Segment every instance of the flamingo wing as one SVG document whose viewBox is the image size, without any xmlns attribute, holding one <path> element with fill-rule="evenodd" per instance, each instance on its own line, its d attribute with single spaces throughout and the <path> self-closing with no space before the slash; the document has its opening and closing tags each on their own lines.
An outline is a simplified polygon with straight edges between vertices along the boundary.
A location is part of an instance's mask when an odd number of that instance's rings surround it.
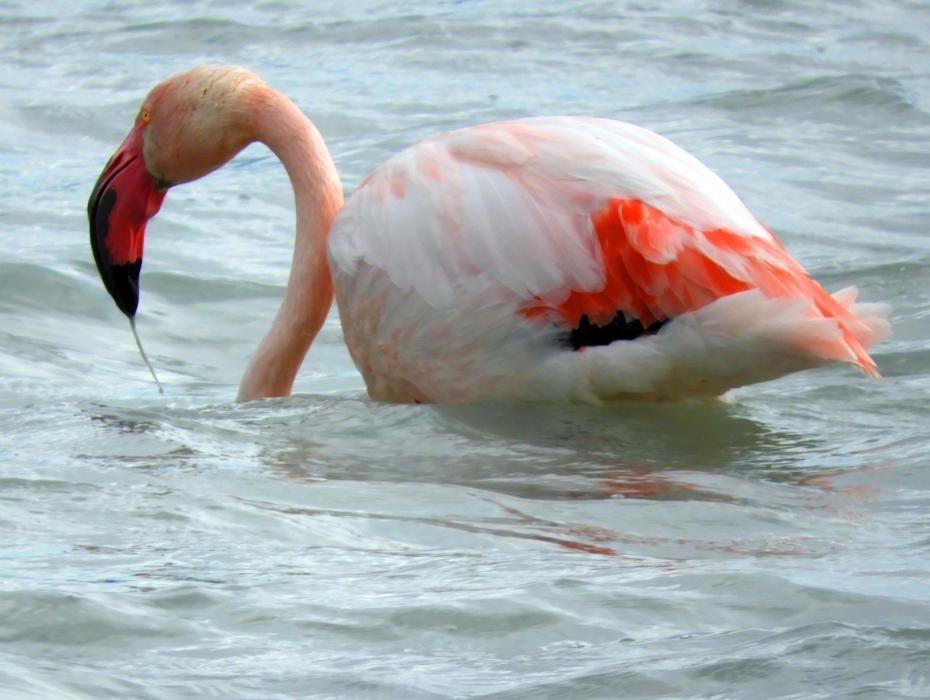
<svg viewBox="0 0 930 700">
<path fill-rule="evenodd" d="M 760 343 L 791 349 L 798 368 L 830 360 L 851 361 L 873 376 L 878 373 L 865 348 L 886 332 L 881 308 L 867 306 L 862 319 L 853 312 L 854 290 L 834 297 L 824 291 L 753 216 L 727 185 L 691 155 L 648 129 L 606 119 L 565 117 L 528 119 L 473 127 L 431 138 L 389 159 L 363 182 L 334 222 L 328 249 L 348 343 L 371 385 L 370 375 L 388 372 L 417 347 L 403 338 L 475 348 L 480 338 L 509 337 L 508 329 L 530 327 L 568 332 L 574 349 L 608 345 L 586 360 L 558 358 L 603 376 L 583 381 L 595 395 L 623 395 L 628 384 L 633 392 L 665 394 L 682 356 L 708 351 L 707 333 L 751 343 L 756 364 Z M 638 364 L 629 354 L 631 344 L 610 341 L 658 333 L 666 340 L 677 337 L 679 361 L 655 340 L 637 345 L 636 352 L 661 350 L 667 356 L 653 382 L 631 382 L 626 375 L 609 380 L 611 364 Z M 742 377 L 731 369 L 707 385 L 712 392 L 769 377 L 765 372 Z M 388 364 L 376 362 L 362 347 L 370 334 L 381 339 L 379 347 L 397 354 Z M 379 320 L 362 328 L 346 316 L 365 314 Z M 498 345 L 493 352 L 511 354 L 521 350 Z M 492 365 L 489 347 L 480 362 Z"/>
</svg>

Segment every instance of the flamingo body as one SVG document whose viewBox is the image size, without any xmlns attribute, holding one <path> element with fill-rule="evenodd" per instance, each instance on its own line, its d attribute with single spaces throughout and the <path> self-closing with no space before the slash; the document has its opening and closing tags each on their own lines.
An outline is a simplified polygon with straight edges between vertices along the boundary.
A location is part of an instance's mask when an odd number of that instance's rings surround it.
<svg viewBox="0 0 930 700">
<path fill-rule="evenodd" d="M 168 188 L 211 173 L 252 141 L 263 141 L 281 160 L 293 185 L 296 205 L 296 237 L 288 286 L 275 320 L 250 361 L 240 385 L 240 400 L 286 395 L 335 295 L 347 345 L 374 399 L 404 402 L 458 402 L 484 399 L 599 400 L 618 397 L 661 398 L 714 394 L 833 360 L 855 364 L 868 375 L 879 375 L 866 350 L 888 332 L 884 304 L 855 304 L 855 288 L 829 295 L 811 278 L 720 178 L 683 150 L 647 129 L 605 119 L 569 117 L 536 118 L 477 126 L 434 137 L 405 150 L 372 171 L 345 205 L 335 167 L 320 133 L 294 103 L 247 70 L 233 66 L 200 66 L 162 81 L 146 97 L 129 134 L 104 169 L 88 201 L 91 245 L 104 285 L 130 320 L 137 310 L 145 224 L 159 209 Z"/>
<path fill-rule="evenodd" d="M 346 342 L 372 396 L 383 400 L 456 402 L 490 398 L 562 400 L 595 400 L 625 396 L 660 398 L 713 394 L 833 360 L 852 362 L 871 375 L 877 370 L 864 350 L 886 332 L 881 306 L 850 308 L 854 291 L 834 299 L 816 284 L 718 176 L 673 143 L 643 128 L 607 119 L 554 117 L 482 125 L 431 138 L 391 158 L 365 179 L 337 216 L 329 235 L 329 261 Z"/>
</svg>

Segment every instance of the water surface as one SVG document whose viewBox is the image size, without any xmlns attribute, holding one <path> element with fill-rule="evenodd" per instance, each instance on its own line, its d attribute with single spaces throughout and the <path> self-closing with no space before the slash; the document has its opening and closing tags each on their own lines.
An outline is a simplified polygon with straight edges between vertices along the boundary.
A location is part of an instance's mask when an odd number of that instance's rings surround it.
<svg viewBox="0 0 930 700">
<path fill-rule="evenodd" d="M 930 697 L 930 494 L 928 397 L 930 393 L 930 187 L 930 12 L 925 2 L 690 1 L 666 3 L 374 2 L 0 2 L 0 570 L 0 690 L 4 698 L 287 698 Z M 871 382 L 844 367 L 828 367 L 738 391 L 720 404 L 577 406 L 392 406 L 369 401 L 331 315 L 289 399 L 233 404 L 240 373 L 282 296 L 292 243 L 292 197 L 284 171 L 265 147 L 252 146 L 220 173 L 171 192 L 148 233 L 139 328 L 168 391 L 156 394 L 123 319 L 101 286 L 87 244 L 85 200 L 103 163 L 125 134 L 145 92 L 165 76 L 203 61 L 244 63 L 292 97 L 322 129 L 349 192 L 374 165 L 423 136 L 470 123 L 535 114 L 594 114 L 639 122 L 672 138 L 717 170 L 829 290 L 857 283 L 865 298 L 892 302 L 894 335 L 874 353 L 886 380 Z"/>
</svg>

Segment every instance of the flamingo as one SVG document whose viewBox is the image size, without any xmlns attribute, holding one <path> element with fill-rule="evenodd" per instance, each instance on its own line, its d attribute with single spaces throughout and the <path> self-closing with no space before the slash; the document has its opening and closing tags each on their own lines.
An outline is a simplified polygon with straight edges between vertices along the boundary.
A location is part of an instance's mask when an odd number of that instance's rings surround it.
<svg viewBox="0 0 930 700">
<path fill-rule="evenodd" d="M 300 366 L 335 297 L 348 349 L 374 399 L 395 402 L 464 402 L 488 399 L 598 402 L 621 397 L 659 400 L 719 395 L 730 389 L 835 361 L 852 364 L 874 378 L 880 374 L 867 349 L 888 334 L 887 305 L 857 303 L 855 287 L 829 294 L 814 280 L 720 178 L 683 149 L 646 128 L 602 118 L 568 116 L 531 118 L 474 126 L 429 138 L 391 157 L 365 178 L 345 205 L 337 171 L 319 131 L 292 101 L 244 67 L 199 66 L 161 81 L 145 98 L 129 133 L 100 175 L 88 202 L 91 248 L 106 290 L 132 322 L 137 309 L 145 227 L 172 186 L 192 181 L 223 165 L 248 144 L 262 141 L 280 159 L 292 183 L 296 204 L 296 237 L 286 292 L 273 323 L 246 367 L 237 398 L 244 401 L 289 394 Z"/>
</svg>

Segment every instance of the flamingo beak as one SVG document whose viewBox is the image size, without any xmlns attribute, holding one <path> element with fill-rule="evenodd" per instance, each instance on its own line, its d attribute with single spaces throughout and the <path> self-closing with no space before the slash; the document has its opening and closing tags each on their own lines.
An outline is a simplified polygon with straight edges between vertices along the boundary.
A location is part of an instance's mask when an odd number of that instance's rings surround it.
<svg viewBox="0 0 930 700">
<path fill-rule="evenodd" d="M 139 277 L 141 268 L 145 227 L 148 220 L 157 213 L 165 196 L 166 188 L 155 181 L 146 169 L 143 153 L 144 124 L 138 122 L 109 161 L 98 179 L 88 202 L 91 247 L 98 270 L 106 288 L 120 310 L 131 319 L 136 313 L 139 297 Z"/>
</svg>

